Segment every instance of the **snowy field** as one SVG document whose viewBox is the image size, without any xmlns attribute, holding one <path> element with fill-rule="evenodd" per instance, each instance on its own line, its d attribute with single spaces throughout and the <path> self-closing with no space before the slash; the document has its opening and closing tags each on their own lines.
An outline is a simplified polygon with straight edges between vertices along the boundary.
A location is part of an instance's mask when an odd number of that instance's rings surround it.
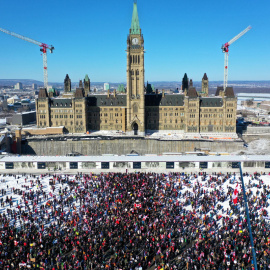
<svg viewBox="0 0 270 270">
<path fill-rule="evenodd" d="M 249 143 L 248 142 L 248 147 L 236 152 L 235 152 L 231 154 L 240 155 L 268 155 L 270 151 L 270 140 L 266 139 L 258 139 L 260 140 L 255 140 Z"/>
<path fill-rule="evenodd" d="M 41 265 L 43 270 L 52 269 L 60 263 L 68 269 L 101 269 L 106 264 L 116 264 L 118 269 L 154 269 L 153 258 L 157 259 L 159 265 L 170 264 L 177 264 L 179 269 L 184 269 L 186 260 L 193 265 L 198 265 L 197 260 L 190 260 L 191 256 L 200 252 L 200 262 L 208 263 L 208 257 L 214 264 L 227 263 L 250 265 L 250 251 L 247 257 L 243 257 L 242 250 L 243 245 L 242 236 L 248 239 L 244 207 L 241 191 L 241 182 L 238 174 L 213 174 L 187 175 L 178 173 L 168 174 L 128 174 L 108 173 L 99 175 L 59 175 L 55 176 L 9 175 L 0 175 L 0 265 L 0 269 L 18 269 L 17 266 L 25 266 L 32 269 Z M 251 221 L 257 228 L 253 233 L 258 242 L 256 246 L 261 265 L 269 264 L 270 251 L 264 245 L 258 244 L 269 236 L 270 196 L 270 175 L 252 175 L 243 176 L 250 208 Z M 205 250 L 202 236 L 208 240 L 226 250 L 221 252 L 219 248 L 203 257 Z M 235 236 L 230 239 L 242 247 L 238 250 L 229 248 L 226 226 L 230 226 L 230 234 Z M 147 242 L 150 238 L 158 244 L 151 247 L 152 252 L 147 253 L 150 247 Z M 123 248 L 130 249 L 129 260 L 125 261 Z M 237 188 L 239 202 L 234 205 L 232 199 Z M 155 241 L 156 229 L 161 233 Z M 142 260 L 144 268 L 139 267 Z M 82 249 L 88 254 L 83 256 Z M 137 238 L 138 245 L 133 245 Z M 213 260 L 217 254 L 219 259 Z M 262 227 L 265 233 L 261 235 Z M 117 251 L 117 260 L 114 255 Z M 193 244 L 193 249 L 188 248 Z M 16 268 L 6 268 L 11 266 Z"/>
<path fill-rule="evenodd" d="M 57 223 L 57 219 L 54 219 L 52 203 L 55 199 L 63 201 L 72 196 L 72 204 L 64 207 L 65 216 L 70 216 L 76 212 L 80 213 L 80 202 L 77 195 L 79 191 L 84 189 L 87 182 L 93 187 L 97 187 L 100 182 L 98 176 L 94 176 L 90 179 L 86 180 L 83 176 L 76 179 L 76 175 L 58 175 L 57 177 L 47 176 L 14 175 L 10 176 L 0 175 L 0 215 L 9 214 L 10 210 L 15 211 L 23 211 L 27 213 L 31 212 L 36 224 L 41 221 L 39 216 L 44 215 L 45 217 L 40 224 L 44 224 L 45 228 L 53 222 Z M 182 187 L 178 200 L 181 203 L 185 204 L 187 198 L 182 196 L 186 191 L 190 192 L 191 196 L 194 196 L 195 185 L 199 184 L 206 194 L 219 191 L 223 194 L 227 194 L 230 190 L 234 190 L 237 184 L 240 193 L 241 187 L 240 175 L 236 174 L 231 176 L 227 181 L 218 186 L 215 181 L 211 181 L 211 175 L 208 175 L 204 180 L 202 176 L 191 176 L 187 178 L 184 176 L 167 176 L 168 181 L 163 181 L 164 188 L 172 180 L 176 189 L 180 184 Z M 270 175 L 261 175 L 258 179 L 254 179 L 253 175 L 249 175 L 244 177 L 246 192 L 251 192 L 255 196 L 263 192 L 263 185 L 266 185 L 266 190 L 270 191 Z M 217 202 L 216 206 L 221 205 L 220 209 L 217 213 L 216 217 L 221 216 L 226 216 L 231 214 L 226 211 L 230 209 L 229 205 L 230 199 L 228 198 L 223 202 Z M 90 189 L 86 198 L 85 204 L 95 207 L 97 200 L 95 193 Z M 31 222 L 27 218 L 23 220 L 11 218 L 10 225 L 15 225 L 18 229 L 25 223 Z M 253 207 L 257 207 L 260 215 L 262 207 L 255 201 Z M 76 183 L 75 188 L 66 183 L 66 180 Z M 265 210 L 267 211 L 266 220 L 270 215 L 270 205 Z M 192 210 L 192 207 L 189 203 L 185 208 L 188 212 Z M 270 203 L 270 194 L 266 202 Z M 244 208 L 241 208 L 241 211 L 244 215 Z M 46 212 L 42 211 L 44 205 Z M 61 206 L 56 203 L 56 208 Z M 225 178 L 220 175 L 219 179 Z M 55 185 L 51 185 L 53 180 Z"/>
</svg>

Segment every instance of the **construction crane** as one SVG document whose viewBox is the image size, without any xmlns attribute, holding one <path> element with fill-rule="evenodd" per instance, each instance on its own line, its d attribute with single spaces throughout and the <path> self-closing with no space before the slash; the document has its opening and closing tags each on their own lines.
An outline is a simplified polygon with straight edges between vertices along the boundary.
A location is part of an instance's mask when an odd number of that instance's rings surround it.
<svg viewBox="0 0 270 270">
<path fill-rule="evenodd" d="M 223 45 L 222 46 L 221 48 L 223 53 L 225 53 L 224 66 L 224 91 L 227 87 L 228 81 L 228 58 L 229 46 L 234 42 L 237 40 L 251 29 L 251 26 L 248 26 L 248 27 L 232 39 L 228 42 Z"/>
<path fill-rule="evenodd" d="M 48 80 L 47 61 L 47 49 L 48 51 L 49 49 L 50 53 L 53 53 L 54 48 L 51 44 L 50 46 L 46 44 L 21 35 L 4 29 L 2 28 L 0 28 L 0 32 L 1 30 L 2 32 L 10 35 L 21 39 L 26 41 L 37 45 L 40 47 L 40 51 L 42 52 L 43 56 L 43 61 L 44 79 L 44 86 L 47 90 L 48 84 Z"/>
</svg>

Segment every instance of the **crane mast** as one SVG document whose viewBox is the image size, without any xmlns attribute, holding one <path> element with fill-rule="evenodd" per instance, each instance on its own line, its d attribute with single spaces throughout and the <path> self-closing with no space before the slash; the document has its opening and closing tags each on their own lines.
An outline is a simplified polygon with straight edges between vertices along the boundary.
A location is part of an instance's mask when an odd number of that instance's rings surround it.
<svg viewBox="0 0 270 270">
<path fill-rule="evenodd" d="M 2 28 L 0 28 L 0 32 L 1 30 L 2 32 L 18 38 L 34 44 L 39 46 L 43 56 L 43 63 L 44 81 L 44 87 L 47 88 L 48 86 L 48 79 L 47 62 L 47 50 L 51 51 L 49 52 L 52 53 L 53 53 L 54 48 L 52 45 L 48 45 L 27 37 L 21 35 Z"/>
<path fill-rule="evenodd" d="M 251 29 L 251 26 L 249 26 L 241 32 L 236 36 L 228 42 L 221 46 L 223 47 L 221 47 L 223 54 L 224 52 L 224 91 L 227 87 L 228 83 L 228 60 L 229 46 L 241 37 Z"/>
</svg>

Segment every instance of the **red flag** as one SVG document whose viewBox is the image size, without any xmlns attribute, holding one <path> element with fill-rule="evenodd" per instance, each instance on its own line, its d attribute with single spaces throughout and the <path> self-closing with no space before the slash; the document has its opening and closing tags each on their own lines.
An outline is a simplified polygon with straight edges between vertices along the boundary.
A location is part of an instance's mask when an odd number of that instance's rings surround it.
<svg viewBox="0 0 270 270">
<path fill-rule="evenodd" d="M 235 205 L 237 203 L 238 199 L 238 191 L 237 186 L 238 188 L 238 182 L 237 185 L 232 196 L 233 202 Z"/>
<path fill-rule="evenodd" d="M 141 208 L 142 207 L 141 203 L 139 204 L 134 203 L 134 208 Z"/>
</svg>

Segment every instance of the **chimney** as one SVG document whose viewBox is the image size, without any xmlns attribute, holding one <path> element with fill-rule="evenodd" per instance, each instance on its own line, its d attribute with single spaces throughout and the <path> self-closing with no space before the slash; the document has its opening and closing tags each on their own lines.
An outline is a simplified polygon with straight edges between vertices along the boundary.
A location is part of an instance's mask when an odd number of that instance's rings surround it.
<svg viewBox="0 0 270 270">
<path fill-rule="evenodd" d="M 113 93 L 114 99 L 116 96 L 116 89 L 114 89 Z"/>
<path fill-rule="evenodd" d="M 108 88 L 107 94 L 107 98 L 111 97 L 110 96 L 110 90 Z"/>
<path fill-rule="evenodd" d="M 163 88 L 162 91 L 162 97 L 165 97 L 165 92 Z"/>
</svg>

